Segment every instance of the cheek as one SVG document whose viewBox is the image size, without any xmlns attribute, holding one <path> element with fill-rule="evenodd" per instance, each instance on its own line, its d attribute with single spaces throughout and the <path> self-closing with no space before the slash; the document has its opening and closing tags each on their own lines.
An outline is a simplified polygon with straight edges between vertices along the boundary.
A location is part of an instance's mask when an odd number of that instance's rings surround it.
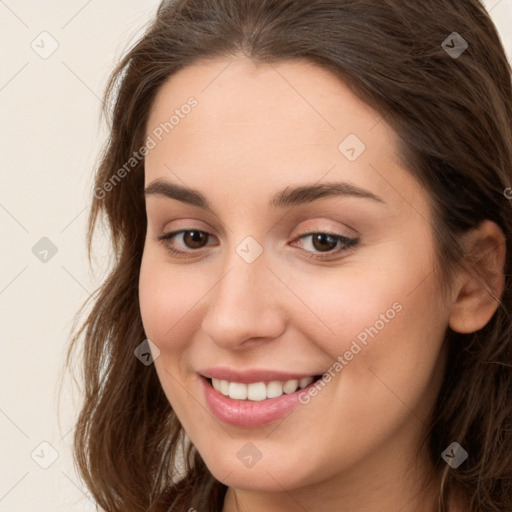
<svg viewBox="0 0 512 512">
<path fill-rule="evenodd" d="M 291 272 L 285 268 L 280 269 L 286 280 L 293 283 L 294 293 L 303 300 L 310 310 L 303 309 L 310 322 L 309 339 L 322 343 L 333 358 L 349 349 L 353 340 L 361 341 L 362 345 L 370 340 L 383 340 L 394 337 L 393 346 L 400 351 L 402 343 L 410 348 L 435 332 L 444 331 L 448 320 L 448 307 L 444 304 L 433 270 L 432 252 L 427 234 L 420 244 L 390 243 L 373 251 L 368 250 L 337 268 L 317 269 L 312 273 Z M 300 315 L 295 320 L 300 321 Z"/>
<path fill-rule="evenodd" d="M 378 276 L 373 280 L 367 273 L 364 280 L 359 280 L 356 274 L 340 281 L 336 291 L 332 291 L 333 287 L 331 282 L 331 293 L 325 293 L 326 286 L 305 286 L 304 292 L 297 290 L 297 294 L 302 293 L 318 314 L 319 321 L 316 326 L 317 340 L 321 320 L 324 325 L 324 331 L 329 328 L 334 344 L 341 350 L 348 349 L 346 342 L 356 339 L 363 343 L 374 338 L 387 338 L 386 332 L 396 332 L 400 330 L 403 334 L 408 334 L 408 341 L 402 336 L 394 341 L 396 347 L 402 344 L 411 345 L 415 339 L 428 338 L 430 334 L 446 327 L 448 319 L 448 309 L 443 303 L 441 295 L 433 275 L 425 279 L 425 274 L 419 272 L 417 281 L 411 274 L 406 280 L 402 274 L 399 279 L 379 280 Z M 414 286 L 423 278 L 424 279 L 419 287 Z"/>
<path fill-rule="evenodd" d="M 201 302 L 208 290 L 208 285 L 201 286 L 201 280 L 190 276 L 192 267 L 185 265 L 181 267 L 167 264 L 160 256 L 150 251 L 145 251 L 141 264 L 139 284 L 139 297 L 141 316 L 146 336 L 159 347 L 160 355 L 155 362 L 155 367 L 164 392 L 188 432 L 194 425 L 187 421 L 190 396 L 185 392 L 182 384 L 178 384 L 177 377 L 190 367 L 190 349 L 198 327 L 201 323 Z"/>
<path fill-rule="evenodd" d="M 156 343 L 161 350 L 178 352 L 183 349 L 187 341 L 193 335 L 187 331 L 197 324 L 193 320 L 201 300 L 208 291 L 207 284 L 202 284 L 200 279 L 195 278 L 190 266 L 185 264 L 181 267 L 166 265 L 161 258 L 149 251 L 145 251 L 141 264 L 139 284 L 139 298 L 142 321 L 147 337 Z"/>
</svg>

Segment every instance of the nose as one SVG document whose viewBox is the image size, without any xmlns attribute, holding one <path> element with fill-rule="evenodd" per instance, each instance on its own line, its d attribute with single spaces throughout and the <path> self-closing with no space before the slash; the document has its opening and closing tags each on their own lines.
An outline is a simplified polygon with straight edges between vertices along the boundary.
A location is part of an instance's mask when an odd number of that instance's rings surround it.
<svg viewBox="0 0 512 512">
<path fill-rule="evenodd" d="M 202 324 L 202 329 L 219 346 L 226 349 L 234 350 L 250 348 L 255 343 L 259 344 L 278 338 L 284 330 L 286 322 L 285 313 L 280 302 L 283 295 L 282 285 L 268 267 L 263 254 L 251 263 L 247 263 L 235 253 L 221 279 L 208 295 L 209 301 Z"/>
</svg>

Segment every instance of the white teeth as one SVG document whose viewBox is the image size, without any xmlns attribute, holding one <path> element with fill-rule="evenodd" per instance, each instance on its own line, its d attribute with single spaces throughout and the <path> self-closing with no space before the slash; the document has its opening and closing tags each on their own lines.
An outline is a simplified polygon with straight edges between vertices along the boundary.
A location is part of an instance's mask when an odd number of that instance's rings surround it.
<svg viewBox="0 0 512 512">
<path fill-rule="evenodd" d="M 220 380 L 220 386 L 219 391 L 223 394 L 227 396 L 229 395 L 229 382 L 226 380 Z"/>
<path fill-rule="evenodd" d="M 283 387 L 283 392 L 287 394 L 288 394 L 292 393 L 296 391 L 298 386 L 299 381 L 295 379 L 293 380 L 286 381 Z"/>
<path fill-rule="evenodd" d="M 220 384 L 221 381 L 219 379 L 213 378 L 212 379 L 212 385 L 217 391 L 221 391 Z"/>
<path fill-rule="evenodd" d="M 230 382 L 229 385 L 229 397 L 233 399 L 245 400 L 247 397 L 248 386 L 247 385 L 242 383 Z"/>
<path fill-rule="evenodd" d="M 293 393 L 309 385 L 315 379 L 312 377 L 305 377 L 299 380 L 293 379 L 286 381 L 271 381 L 266 384 L 262 382 L 247 384 L 212 378 L 212 386 L 223 395 L 228 396 L 233 399 L 243 400 L 260 401 L 270 398 L 275 398 L 285 394 Z"/>
<path fill-rule="evenodd" d="M 302 389 L 307 386 L 314 381 L 313 377 L 306 377 L 301 379 L 300 378 L 299 385 L 300 389 Z"/>
<path fill-rule="evenodd" d="M 247 399 L 255 401 L 259 401 L 263 400 L 267 398 L 266 393 L 266 387 L 263 381 L 256 383 L 252 383 L 246 386 L 248 390 L 247 393 Z"/>
<path fill-rule="evenodd" d="M 281 396 L 283 393 L 283 384 L 279 381 L 271 381 L 267 384 L 266 388 L 266 392 L 267 398 L 273 398 Z"/>
</svg>

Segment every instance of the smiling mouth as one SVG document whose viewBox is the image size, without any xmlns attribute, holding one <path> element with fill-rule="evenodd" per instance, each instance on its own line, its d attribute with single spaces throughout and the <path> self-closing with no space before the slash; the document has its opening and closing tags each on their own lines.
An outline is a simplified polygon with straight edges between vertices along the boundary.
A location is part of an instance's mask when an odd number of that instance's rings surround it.
<svg viewBox="0 0 512 512">
<path fill-rule="evenodd" d="M 292 379 L 285 381 L 264 381 L 247 384 L 212 378 L 206 378 L 210 385 L 221 394 L 234 400 L 251 401 L 261 401 L 274 398 L 278 398 L 284 394 L 291 394 L 310 385 L 320 379 L 323 375 L 315 375 L 317 376 L 306 377 L 299 379 Z"/>
</svg>

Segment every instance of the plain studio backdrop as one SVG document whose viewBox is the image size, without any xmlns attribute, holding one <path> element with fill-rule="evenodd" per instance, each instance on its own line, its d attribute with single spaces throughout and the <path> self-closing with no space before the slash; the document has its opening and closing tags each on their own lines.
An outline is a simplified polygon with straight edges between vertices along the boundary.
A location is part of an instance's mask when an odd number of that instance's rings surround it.
<svg viewBox="0 0 512 512">
<path fill-rule="evenodd" d="M 145 27 L 157 9 L 158 0 L 96 0 L 48 1 L 0 0 L 0 31 L 3 51 L 0 78 L 2 181 L 0 191 L 0 220 L 2 228 L 2 253 L 0 283 L 0 300 L 3 333 L 0 368 L 2 382 L 0 404 L 1 453 L 0 512 L 93 511 L 94 506 L 74 470 L 71 454 L 72 431 L 77 411 L 77 397 L 73 395 L 69 376 L 64 380 L 59 423 L 58 392 L 73 316 L 107 270 L 109 259 L 104 242 L 97 243 L 95 275 L 89 271 L 85 243 L 86 220 L 92 192 L 92 171 L 105 135 L 105 127 L 99 116 L 102 96 L 108 75 L 119 58 Z M 486 5 L 498 27 L 508 54 L 512 59 L 512 0 L 486 0 Z"/>
</svg>

